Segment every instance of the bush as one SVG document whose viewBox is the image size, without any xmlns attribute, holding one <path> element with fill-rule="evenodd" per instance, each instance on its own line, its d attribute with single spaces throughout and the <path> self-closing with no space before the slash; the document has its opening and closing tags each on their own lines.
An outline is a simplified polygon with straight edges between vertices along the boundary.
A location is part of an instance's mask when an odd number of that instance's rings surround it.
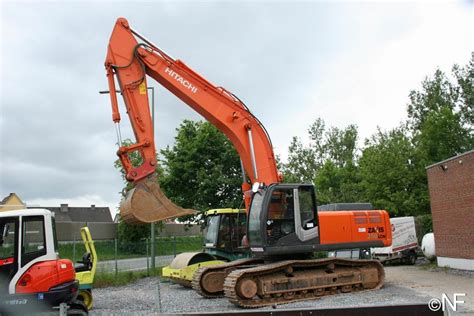
<svg viewBox="0 0 474 316">
<path fill-rule="evenodd" d="M 418 241 L 421 246 L 421 241 L 424 235 L 428 233 L 433 232 L 432 221 L 432 215 L 430 214 L 426 214 L 424 215 L 420 215 L 415 217 L 415 224 Z"/>
</svg>

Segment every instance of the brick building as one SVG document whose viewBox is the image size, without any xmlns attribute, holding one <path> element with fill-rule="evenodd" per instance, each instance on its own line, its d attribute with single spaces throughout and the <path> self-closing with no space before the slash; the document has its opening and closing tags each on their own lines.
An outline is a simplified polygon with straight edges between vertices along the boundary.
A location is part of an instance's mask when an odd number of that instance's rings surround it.
<svg viewBox="0 0 474 316">
<path fill-rule="evenodd" d="M 436 254 L 439 266 L 448 266 L 452 268 L 474 270 L 474 149 L 467 152 L 432 165 L 427 167 L 427 172 L 434 232 L 435 240 Z"/>
</svg>

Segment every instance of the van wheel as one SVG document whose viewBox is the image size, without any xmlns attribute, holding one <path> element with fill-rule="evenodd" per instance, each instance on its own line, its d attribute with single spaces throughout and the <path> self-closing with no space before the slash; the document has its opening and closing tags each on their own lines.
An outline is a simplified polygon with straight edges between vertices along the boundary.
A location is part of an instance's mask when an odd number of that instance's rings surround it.
<svg viewBox="0 0 474 316">
<path fill-rule="evenodd" d="M 412 252 L 408 253 L 405 259 L 405 263 L 409 265 L 414 265 L 416 263 L 417 257 L 416 253 Z"/>
</svg>

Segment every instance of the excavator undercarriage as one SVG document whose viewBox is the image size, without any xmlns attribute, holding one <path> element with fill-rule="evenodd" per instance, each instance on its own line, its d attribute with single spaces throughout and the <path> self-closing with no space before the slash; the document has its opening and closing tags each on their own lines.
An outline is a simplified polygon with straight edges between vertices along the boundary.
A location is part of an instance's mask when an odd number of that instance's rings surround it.
<svg viewBox="0 0 474 316">
<path fill-rule="evenodd" d="M 379 261 L 371 260 L 327 259 L 297 260 L 288 260 L 264 265 L 262 260 L 254 259 L 246 259 L 217 266 L 205 267 L 198 270 L 193 279 L 193 287 L 202 297 L 211 298 L 225 296 L 235 305 L 246 308 L 254 308 L 271 305 L 290 303 L 303 300 L 314 299 L 327 295 L 357 291 L 378 289 L 382 287 L 385 276 L 383 268 Z"/>
</svg>

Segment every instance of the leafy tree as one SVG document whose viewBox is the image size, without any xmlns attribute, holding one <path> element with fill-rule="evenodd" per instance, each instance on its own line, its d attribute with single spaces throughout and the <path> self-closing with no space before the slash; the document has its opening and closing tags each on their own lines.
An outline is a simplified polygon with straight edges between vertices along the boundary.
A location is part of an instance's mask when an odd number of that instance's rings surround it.
<svg viewBox="0 0 474 316">
<path fill-rule="evenodd" d="M 458 82 L 451 82 L 442 71 L 436 70 L 433 77 L 424 80 L 420 91 L 414 90 L 410 92 L 410 102 L 408 106 L 408 125 L 413 136 L 413 141 L 417 149 L 418 162 L 425 166 L 445 159 L 469 150 L 474 146 L 473 131 L 473 93 L 472 88 L 473 60 L 466 68 L 453 67 L 453 73 Z M 470 87 L 466 82 L 470 82 Z"/>
<path fill-rule="evenodd" d="M 356 152 L 357 135 L 358 134 L 356 125 L 350 125 L 343 129 L 332 127 L 327 129 L 323 120 L 319 118 L 308 128 L 309 145 L 305 147 L 299 138 L 294 137 L 289 149 L 288 163 L 283 165 L 284 178 L 286 182 L 305 182 L 314 183 L 316 187 L 318 203 L 321 204 L 339 202 L 353 202 L 358 201 L 359 191 L 358 181 L 359 182 Z"/>
<path fill-rule="evenodd" d="M 161 151 L 163 158 L 161 163 L 164 170 L 159 178 L 160 184 L 165 193 L 177 204 L 185 208 L 190 208 L 202 211 L 206 211 L 213 208 L 236 207 L 242 207 L 242 193 L 240 187 L 242 182 L 239 156 L 232 144 L 221 131 L 208 122 L 196 122 L 185 120 L 177 130 L 177 134 L 174 145 Z M 192 216 L 184 217 L 180 220 L 201 220 L 201 214 L 196 217 Z"/>
<path fill-rule="evenodd" d="M 385 209 L 395 216 L 414 215 L 418 213 L 422 213 L 419 206 L 425 204 L 428 197 L 426 192 L 423 188 L 417 187 L 414 162 L 415 150 L 410 138 L 407 135 L 407 131 L 405 127 L 400 127 L 387 132 L 384 132 L 379 129 L 377 133 L 365 141 L 365 147 L 362 152 L 362 155 L 359 161 L 360 166 L 361 190 L 363 196 L 365 200 L 372 203 L 376 208 Z"/>
<path fill-rule="evenodd" d="M 408 116 L 407 124 L 415 151 L 413 160 L 415 165 L 413 181 L 415 190 L 420 194 L 421 203 L 415 213 L 420 214 L 429 212 L 429 206 L 427 178 L 425 167 L 474 148 L 474 97 L 472 84 L 474 80 L 474 56 L 465 67 L 454 66 L 452 71 L 455 81 L 450 80 L 443 72 L 438 69 L 431 78 L 426 78 L 422 83 L 421 89 L 410 91 L 410 101 L 407 108 Z"/>
<path fill-rule="evenodd" d="M 305 183 L 309 183 L 313 182 L 316 172 L 321 166 L 323 163 L 323 141 L 325 129 L 325 122 L 318 117 L 308 130 L 309 142 L 310 140 L 309 146 L 304 146 L 300 138 L 294 136 L 289 147 L 288 162 L 280 165 L 283 173 L 285 182 Z"/>
<path fill-rule="evenodd" d="M 286 182 L 315 182 L 319 203 L 362 201 L 372 202 L 375 207 L 389 210 L 392 214 L 397 216 L 423 214 L 429 213 L 429 200 L 426 173 L 426 166 L 474 148 L 474 54 L 466 67 L 453 66 L 451 81 L 441 70 L 436 70 L 433 77 L 425 79 L 421 85 L 421 89 L 410 91 L 407 109 L 408 121 L 401 126 L 389 131 L 379 131 L 365 141 L 360 159 L 356 154 L 357 126 L 350 125 L 344 129 L 331 128 L 326 129 L 323 119 L 316 120 L 309 129 L 309 145 L 305 146 L 300 138 L 294 137 L 289 148 L 288 162 L 282 168 Z"/>
<path fill-rule="evenodd" d="M 145 240 L 150 237 L 150 225 L 138 225 L 128 224 L 123 221 L 118 222 L 117 230 L 118 240 L 120 241 L 119 246 L 120 250 L 129 251 L 133 253 L 137 253 L 141 254 L 145 252 L 146 248 Z"/>
</svg>

